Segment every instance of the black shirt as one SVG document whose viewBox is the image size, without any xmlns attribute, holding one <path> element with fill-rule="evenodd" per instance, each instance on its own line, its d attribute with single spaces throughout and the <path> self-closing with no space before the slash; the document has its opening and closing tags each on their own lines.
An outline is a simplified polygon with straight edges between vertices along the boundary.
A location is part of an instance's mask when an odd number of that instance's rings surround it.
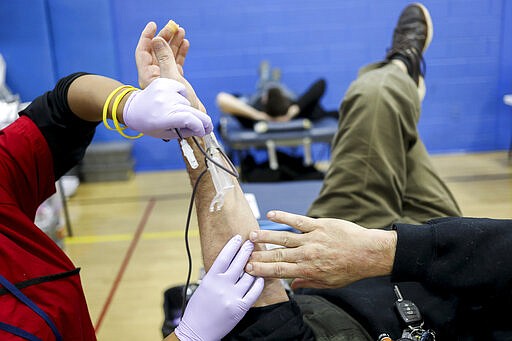
<svg viewBox="0 0 512 341">
<path fill-rule="evenodd" d="M 512 340 L 512 220 L 504 220 L 469 218 L 443 218 L 433 220 L 424 225 L 394 224 L 398 237 L 394 268 L 391 276 L 367 279 L 339 289 L 307 289 L 300 292 L 322 296 L 346 311 L 362 324 L 375 339 L 382 332 L 387 332 L 394 338 L 399 338 L 404 327 L 394 309 L 396 298 L 393 289 L 393 284 L 397 283 L 405 299 L 413 301 L 420 309 L 425 321 L 425 328 L 434 329 L 437 334 L 437 340 Z"/>
<path fill-rule="evenodd" d="M 52 153 L 53 159 L 55 179 L 58 179 L 79 162 L 83 158 L 86 149 L 92 140 L 95 132 L 95 129 L 99 122 L 90 122 L 81 119 L 72 112 L 68 104 L 67 95 L 69 87 L 75 79 L 87 73 L 74 73 L 58 81 L 54 89 L 38 97 L 24 110 L 20 112 L 20 116 L 23 115 L 30 117 L 39 128 L 46 140 Z"/>
</svg>

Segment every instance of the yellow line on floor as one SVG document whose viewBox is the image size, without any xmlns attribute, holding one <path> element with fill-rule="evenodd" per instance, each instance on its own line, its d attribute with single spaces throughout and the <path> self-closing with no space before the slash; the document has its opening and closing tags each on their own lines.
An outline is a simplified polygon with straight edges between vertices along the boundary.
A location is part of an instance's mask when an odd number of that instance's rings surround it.
<svg viewBox="0 0 512 341">
<path fill-rule="evenodd" d="M 133 234 L 128 233 L 124 234 L 96 235 L 66 237 L 64 243 L 70 245 L 99 243 L 112 242 L 129 241 L 133 239 Z M 142 234 L 141 239 L 145 240 L 166 239 L 176 239 L 184 237 L 184 231 L 163 231 L 161 232 L 146 232 Z M 189 230 L 189 237 L 195 237 L 199 236 L 198 230 Z"/>
</svg>

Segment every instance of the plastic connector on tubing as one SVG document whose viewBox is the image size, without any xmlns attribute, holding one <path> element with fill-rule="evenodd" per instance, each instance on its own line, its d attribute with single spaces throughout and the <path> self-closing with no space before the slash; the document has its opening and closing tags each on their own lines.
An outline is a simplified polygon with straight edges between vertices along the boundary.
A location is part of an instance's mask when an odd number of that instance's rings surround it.
<svg viewBox="0 0 512 341">
<path fill-rule="evenodd" d="M 209 160 L 207 160 L 208 172 L 209 170 L 216 192 L 216 194 L 212 200 L 209 208 L 210 212 L 216 211 L 220 211 L 224 203 L 224 197 L 227 191 L 234 187 L 232 180 L 231 175 L 229 174 Z M 204 144 L 205 142 L 206 151 L 211 159 L 220 164 L 223 162 L 219 152 L 220 147 L 213 133 L 208 134 L 203 137 Z"/>
<path fill-rule="evenodd" d="M 199 165 L 192 148 L 184 138 L 180 142 L 181 148 L 185 157 L 187 160 L 191 168 L 194 169 L 198 168 Z"/>
</svg>

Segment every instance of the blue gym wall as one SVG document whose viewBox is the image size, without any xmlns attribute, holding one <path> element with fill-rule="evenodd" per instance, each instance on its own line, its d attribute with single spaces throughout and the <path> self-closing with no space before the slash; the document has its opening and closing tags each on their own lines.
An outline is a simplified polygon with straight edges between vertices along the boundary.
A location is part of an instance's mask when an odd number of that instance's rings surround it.
<svg viewBox="0 0 512 341">
<path fill-rule="evenodd" d="M 139 33 L 148 21 L 153 20 L 161 27 L 171 18 L 185 28 L 192 46 L 186 63 L 186 74 L 216 123 L 219 116 L 214 99 L 219 91 L 249 93 L 253 91 L 259 62 L 265 59 L 282 69 L 283 80 L 294 92 L 300 92 L 315 79 L 323 76 L 329 84 L 323 103 L 327 108 L 337 108 L 343 95 L 360 66 L 382 58 L 390 44 L 393 27 L 406 1 L 386 0 L 248 1 L 226 0 L 199 1 L 145 0 L 0 0 L 0 50 L 7 62 L 7 84 L 27 102 L 52 86 L 58 78 L 74 71 L 87 71 L 115 77 L 126 83 L 137 84 L 134 51 Z M 427 94 L 420 124 L 420 132 L 430 153 L 467 152 L 507 149 L 512 129 L 512 107 L 506 107 L 502 100 L 503 94 L 512 93 L 512 0 L 434 0 L 424 2 L 430 10 L 435 24 L 434 40 L 425 56 L 427 63 Z M 145 137 L 135 143 L 134 151 L 138 170 L 184 168 L 176 142 L 166 143 Z M 100 126 L 95 141 L 115 140 L 121 138 Z"/>
</svg>

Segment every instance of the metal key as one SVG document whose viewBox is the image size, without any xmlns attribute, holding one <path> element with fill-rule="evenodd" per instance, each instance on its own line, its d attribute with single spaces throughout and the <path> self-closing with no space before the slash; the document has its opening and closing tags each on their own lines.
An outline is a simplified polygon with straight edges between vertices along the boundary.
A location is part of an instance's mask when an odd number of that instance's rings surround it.
<svg viewBox="0 0 512 341">
<path fill-rule="evenodd" d="M 395 285 L 394 288 L 395 295 L 397 296 L 397 301 L 395 302 L 395 306 L 400 316 L 404 322 L 408 327 L 414 327 L 421 326 L 423 323 L 422 317 L 419 309 L 413 302 L 408 300 L 404 300 L 404 299 L 397 285 Z"/>
</svg>

